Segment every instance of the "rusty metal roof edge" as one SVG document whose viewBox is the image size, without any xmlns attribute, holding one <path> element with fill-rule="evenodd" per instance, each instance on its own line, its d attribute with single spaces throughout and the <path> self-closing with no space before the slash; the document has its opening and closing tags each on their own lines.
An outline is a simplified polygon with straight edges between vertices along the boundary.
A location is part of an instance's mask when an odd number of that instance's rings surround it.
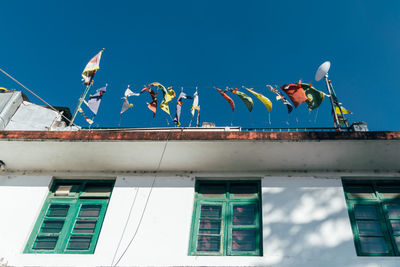
<svg viewBox="0 0 400 267">
<path fill-rule="evenodd" d="M 162 131 L 138 131 L 98 130 L 93 131 L 0 131 L 0 141 L 29 141 L 33 140 L 46 141 L 54 140 L 63 141 L 163 141 L 167 139 L 172 140 L 197 141 L 220 141 L 224 140 L 239 141 L 274 140 L 281 141 L 342 140 L 400 140 L 400 131 L 380 131 L 358 132 L 323 132 L 319 131 L 313 132 L 272 132 L 250 131 Z"/>
</svg>

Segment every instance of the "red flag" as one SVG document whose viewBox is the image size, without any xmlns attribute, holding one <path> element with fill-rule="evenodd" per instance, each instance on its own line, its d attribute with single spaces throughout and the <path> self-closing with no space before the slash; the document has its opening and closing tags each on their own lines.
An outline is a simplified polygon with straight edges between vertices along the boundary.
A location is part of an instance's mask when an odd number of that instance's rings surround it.
<svg viewBox="0 0 400 267">
<path fill-rule="evenodd" d="M 152 98 L 152 102 L 148 103 L 148 107 L 153 113 L 153 118 L 155 117 L 157 109 L 157 94 L 159 93 L 155 93 L 151 88 L 146 88 L 148 87 L 144 88 L 143 88 L 140 93 L 142 93 L 146 91 L 149 92 Z"/>
<path fill-rule="evenodd" d="M 287 84 L 289 85 L 284 85 L 280 87 L 287 95 L 291 100 L 296 108 L 308 99 L 305 94 L 305 92 L 301 86 L 300 84 Z"/>
<path fill-rule="evenodd" d="M 233 112 L 234 112 L 235 106 L 234 102 L 225 92 L 218 88 L 215 88 L 229 103 L 231 107 Z"/>
</svg>

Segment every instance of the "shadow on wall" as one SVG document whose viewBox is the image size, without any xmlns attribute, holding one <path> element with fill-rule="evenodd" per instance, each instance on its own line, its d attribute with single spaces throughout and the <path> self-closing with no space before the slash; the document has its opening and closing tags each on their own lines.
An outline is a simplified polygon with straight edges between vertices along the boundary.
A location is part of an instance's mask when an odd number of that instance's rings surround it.
<svg viewBox="0 0 400 267">
<path fill-rule="evenodd" d="M 342 188 L 337 186 L 312 187 L 288 186 L 263 188 L 262 200 L 263 204 L 263 230 L 264 244 L 263 251 L 264 257 L 275 259 L 272 264 L 278 266 L 318 266 L 323 263 L 334 266 L 347 263 L 349 259 L 355 259 L 356 253 L 346 205 Z"/>
</svg>

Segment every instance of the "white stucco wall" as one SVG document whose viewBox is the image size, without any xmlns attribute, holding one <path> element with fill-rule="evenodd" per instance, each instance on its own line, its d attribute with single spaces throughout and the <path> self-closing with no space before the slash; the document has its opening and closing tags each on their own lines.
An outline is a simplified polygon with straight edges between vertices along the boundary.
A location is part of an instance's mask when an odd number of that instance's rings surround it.
<svg viewBox="0 0 400 267">
<path fill-rule="evenodd" d="M 400 260 L 396 257 L 357 257 L 340 178 L 330 174 L 329 178 L 306 176 L 299 177 L 267 176 L 262 178 L 263 228 L 263 257 L 228 257 L 188 256 L 195 178 L 190 176 L 157 177 L 153 185 L 154 177 L 118 176 L 115 185 L 94 255 L 48 254 L 23 254 L 26 243 L 47 194 L 52 177 L 48 176 L 0 176 L 0 259 L 12 266 L 112 266 L 118 262 L 119 266 L 280 266 L 400 266 Z M 233 177 L 229 173 L 225 177 Z"/>
</svg>

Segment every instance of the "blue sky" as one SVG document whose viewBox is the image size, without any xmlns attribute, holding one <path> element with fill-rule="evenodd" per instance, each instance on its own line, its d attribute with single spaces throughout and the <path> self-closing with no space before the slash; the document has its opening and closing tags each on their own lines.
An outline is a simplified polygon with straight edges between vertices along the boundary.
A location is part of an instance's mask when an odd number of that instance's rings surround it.
<svg viewBox="0 0 400 267">
<path fill-rule="evenodd" d="M 246 127 L 331 127 L 333 123 L 330 113 L 330 104 L 327 98 L 318 110 L 310 113 L 304 103 L 288 116 L 285 106 L 266 88 L 265 84 L 280 85 L 297 82 L 300 78 L 326 93 L 325 83 L 314 81 L 315 71 L 322 62 L 330 60 L 332 64 L 329 74 L 341 103 L 355 114 L 347 116 L 350 121 L 366 121 L 371 130 L 399 130 L 400 119 L 397 115 L 400 93 L 398 87 L 400 52 L 400 1 L 394 1 L 317 1 L 187 1 L 151 1 L 1 1 L 0 6 L 1 24 L 0 67 L 9 73 L 53 105 L 69 107 L 73 110 L 84 87 L 81 83 L 81 73 L 86 64 L 101 48 L 105 49 L 92 91 L 108 83 L 108 90 L 102 101 L 94 126 L 103 127 L 118 126 L 122 102 L 121 97 L 129 83 L 134 91 L 140 91 L 146 83 L 157 82 L 172 86 L 178 94 L 182 85 L 187 94 L 192 95 L 198 85 L 202 121 L 213 122 L 220 126 L 231 125 L 232 113 L 229 105 L 212 87 L 233 87 L 248 86 L 270 98 L 273 103 L 269 125 L 267 109 L 255 98 L 253 112 L 249 113 L 244 105 L 237 96 L 231 95 L 236 105 L 232 125 Z M 146 105 L 150 100 L 149 94 L 129 98 L 135 106 L 123 114 L 121 127 L 161 127 L 173 125 L 168 115 L 159 109 L 154 120 Z M 187 126 L 190 119 L 191 101 L 185 101 L 182 110 L 182 126 Z M 22 89 L 1 73 L 0 85 L 9 88 Z M 176 98 L 170 103 L 171 115 L 175 115 Z M 84 127 L 88 125 L 79 115 L 76 122 Z M 39 100 L 27 93 L 32 102 L 40 104 Z"/>
</svg>

